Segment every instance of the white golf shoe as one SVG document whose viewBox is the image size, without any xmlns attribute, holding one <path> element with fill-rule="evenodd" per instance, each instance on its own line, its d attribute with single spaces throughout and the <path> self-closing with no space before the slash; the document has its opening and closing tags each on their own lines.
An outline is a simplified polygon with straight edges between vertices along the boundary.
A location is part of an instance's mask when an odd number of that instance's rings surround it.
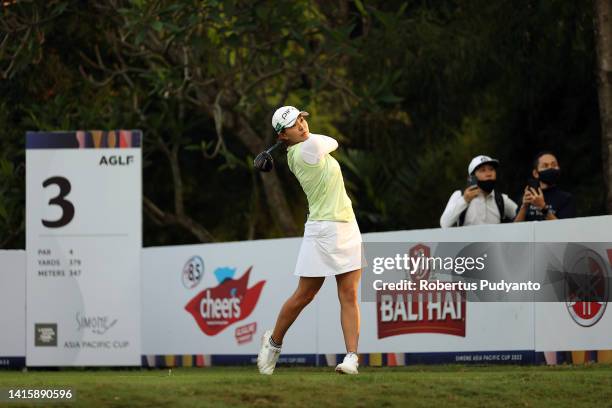
<svg viewBox="0 0 612 408">
<path fill-rule="evenodd" d="M 260 374 L 271 375 L 273 373 L 281 351 L 281 348 L 274 347 L 270 343 L 270 338 L 272 334 L 272 330 L 267 330 L 262 337 L 261 349 L 260 349 L 257 360 L 257 364 Z"/>
<path fill-rule="evenodd" d="M 342 363 L 338 364 L 335 369 L 337 373 L 344 374 L 358 374 L 358 365 L 359 367 L 358 359 L 358 355 L 355 353 L 348 353 L 344 358 Z"/>
</svg>

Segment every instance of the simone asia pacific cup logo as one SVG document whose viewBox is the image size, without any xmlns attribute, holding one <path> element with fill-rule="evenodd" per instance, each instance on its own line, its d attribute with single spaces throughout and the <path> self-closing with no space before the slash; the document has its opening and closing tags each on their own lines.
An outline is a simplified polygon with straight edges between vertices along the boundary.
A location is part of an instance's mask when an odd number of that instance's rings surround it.
<svg viewBox="0 0 612 408">
<path fill-rule="evenodd" d="M 235 269 L 227 268 L 218 268 L 214 274 L 219 282 L 217 286 L 205 289 L 189 301 L 185 307 L 186 311 L 191 314 L 200 328 L 206 335 L 214 336 L 233 324 L 246 318 L 252 313 L 258 301 L 265 282 L 261 281 L 249 288 L 248 283 L 252 267 L 249 267 L 240 278 L 234 280 Z"/>
<path fill-rule="evenodd" d="M 378 338 L 382 338 L 404 334 L 421 333 L 433 333 L 453 335 L 465 337 L 466 313 L 466 291 L 454 290 L 381 290 L 377 292 L 377 320 Z M 413 247 L 409 250 L 410 257 L 416 257 L 420 256 L 429 257 L 430 253 L 430 247 L 420 244 Z M 430 279 L 431 271 L 420 269 L 411 274 L 410 278 L 415 281 L 426 280 Z"/>
<path fill-rule="evenodd" d="M 607 266 L 603 259 L 594 251 L 590 249 L 585 249 L 574 255 L 569 263 L 565 279 L 565 294 L 566 304 L 569 314 L 576 323 L 584 327 L 589 327 L 595 325 L 601 318 L 604 314 L 609 297 L 608 279 L 609 280 Z M 607 251 L 610 263 L 612 266 L 612 248 Z"/>
</svg>

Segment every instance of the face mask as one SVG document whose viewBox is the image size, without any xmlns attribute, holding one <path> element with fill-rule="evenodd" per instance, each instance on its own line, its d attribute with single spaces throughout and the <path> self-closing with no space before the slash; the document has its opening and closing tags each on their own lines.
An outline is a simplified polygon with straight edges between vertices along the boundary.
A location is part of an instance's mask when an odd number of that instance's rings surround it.
<svg viewBox="0 0 612 408">
<path fill-rule="evenodd" d="M 543 182 L 548 185 L 554 185 L 557 183 L 560 176 L 560 170 L 558 169 L 550 168 L 552 169 L 548 169 L 541 171 L 538 172 L 539 176 L 539 180 Z"/>
<path fill-rule="evenodd" d="M 486 193 L 490 193 L 494 188 L 496 181 L 497 180 L 478 180 L 477 184 L 479 188 L 486 192 Z"/>
</svg>

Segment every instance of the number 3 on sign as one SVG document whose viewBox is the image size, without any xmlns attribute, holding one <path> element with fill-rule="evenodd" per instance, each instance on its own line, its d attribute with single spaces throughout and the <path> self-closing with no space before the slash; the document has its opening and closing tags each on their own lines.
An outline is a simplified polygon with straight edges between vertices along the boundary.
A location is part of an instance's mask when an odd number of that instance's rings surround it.
<svg viewBox="0 0 612 408">
<path fill-rule="evenodd" d="M 51 185 L 57 185 L 60 191 L 58 195 L 50 200 L 49 201 L 49 205 L 56 205 L 62 208 L 62 216 L 57 220 L 49 221 L 51 220 L 41 220 L 44 226 L 50 228 L 59 228 L 68 224 L 74 218 L 75 210 L 74 205 L 66 199 L 71 190 L 71 184 L 67 178 L 59 176 L 55 176 L 45 180 L 41 185 L 45 188 Z"/>
</svg>

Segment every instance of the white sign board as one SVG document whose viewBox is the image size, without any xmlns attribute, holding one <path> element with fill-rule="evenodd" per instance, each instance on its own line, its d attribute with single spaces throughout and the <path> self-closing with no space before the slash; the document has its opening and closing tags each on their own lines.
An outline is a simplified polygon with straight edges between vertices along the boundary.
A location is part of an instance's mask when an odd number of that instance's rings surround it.
<svg viewBox="0 0 612 408">
<path fill-rule="evenodd" d="M 298 279 L 293 274 L 301 238 L 284 239 L 143 249 L 143 355 L 236 355 L 251 356 L 257 353 L 261 334 L 273 325 L 282 304 L 296 287 Z M 612 349 L 609 333 L 612 329 L 612 320 L 608 309 L 594 325 L 586 327 L 573 320 L 566 304 L 558 302 L 467 302 L 442 322 L 424 315 L 420 319 L 388 322 L 381 319 L 380 304 L 361 301 L 361 329 L 359 351 L 366 353 L 504 353 L 522 363 L 525 354 L 534 351 L 596 349 Z M 606 273 L 611 274 L 605 231 L 612 231 L 612 216 L 568 221 L 476 226 L 472 227 L 363 234 L 364 241 L 384 243 L 447 242 L 466 243 L 475 242 L 501 242 L 525 244 L 532 247 L 543 242 L 568 241 L 575 230 L 584 231 L 584 242 L 590 236 L 602 243 L 588 243 L 589 248 L 600 253 Z M 340 321 L 340 311 L 334 279 L 328 278 L 322 289 L 290 329 L 283 343 L 283 355 L 324 354 L 328 355 L 345 353 Z M 240 302 L 240 315 L 235 314 L 234 302 L 246 300 L 255 306 L 245 310 Z M 538 263 L 530 257 L 526 262 L 533 266 L 528 272 L 529 277 Z M 259 284 L 261 288 L 256 297 L 249 295 Z M 227 291 L 220 290 L 226 278 Z"/>
<path fill-rule="evenodd" d="M 542 249 L 552 251 L 554 255 L 546 257 L 555 261 L 543 263 L 544 257 L 539 257 L 536 268 L 551 271 L 560 271 L 570 278 L 566 290 L 572 289 L 570 284 L 578 279 L 586 288 L 584 295 L 598 296 L 602 301 L 571 301 L 571 295 L 566 302 L 539 302 L 535 304 L 535 351 L 575 350 L 601 350 L 612 349 L 612 313 L 610 302 L 610 284 L 612 277 L 612 217 L 603 217 L 581 218 L 551 222 L 541 222 L 536 224 L 535 233 L 535 240 Z M 544 243 L 562 243 L 546 248 Z M 586 277 L 582 275 L 585 270 L 589 273 Z"/>
<path fill-rule="evenodd" d="M 0 326 L 1 330 L 0 341 L 0 367 L 10 367 L 16 364 L 15 360 L 19 360 L 21 366 L 25 352 L 25 320 L 26 316 L 25 301 L 25 251 L 0 251 Z"/>
<path fill-rule="evenodd" d="M 140 365 L 140 253 L 142 244 L 141 227 L 141 131 L 28 132 L 26 136 L 26 211 L 27 288 L 26 361 L 28 366 L 111 365 Z"/>
</svg>

